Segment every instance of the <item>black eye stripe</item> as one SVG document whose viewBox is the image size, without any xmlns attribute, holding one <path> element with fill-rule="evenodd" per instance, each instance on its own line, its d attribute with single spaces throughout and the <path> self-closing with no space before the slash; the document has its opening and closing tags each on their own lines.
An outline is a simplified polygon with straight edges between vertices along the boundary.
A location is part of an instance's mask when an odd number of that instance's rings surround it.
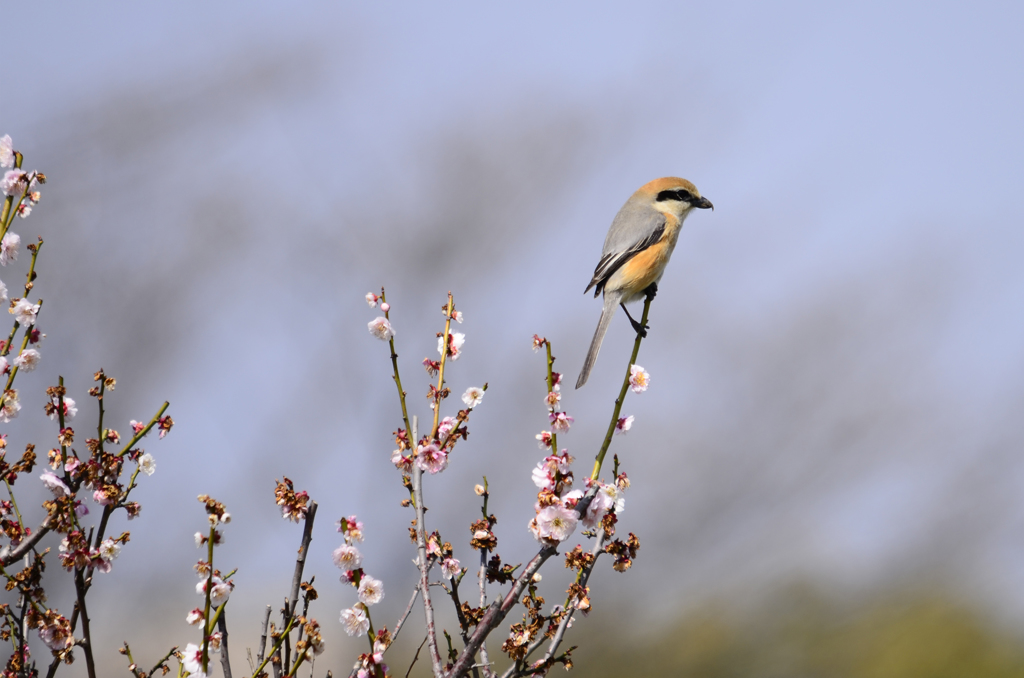
<svg viewBox="0 0 1024 678">
<path fill-rule="evenodd" d="M 659 192 L 656 198 L 656 201 L 676 200 L 689 203 L 693 201 L 693 196 L 688 191 L 681 189 L 677 190 L 667 190 Z"/>
</svg>

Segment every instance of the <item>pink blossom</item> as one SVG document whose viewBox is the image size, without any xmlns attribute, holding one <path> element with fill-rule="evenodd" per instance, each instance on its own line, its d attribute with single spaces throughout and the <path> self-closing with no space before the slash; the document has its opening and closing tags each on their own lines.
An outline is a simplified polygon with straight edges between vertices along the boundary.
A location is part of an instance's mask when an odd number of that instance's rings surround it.
<svg viewBox="0 0 1024 678">
<path fill-rule="evenodd" d="M 446 579 L 451 580 L 460 570 L 460 562 L 459 560 L 449 557 L 443 560 L 441 564 L 442 575 Z"/>
<path fill-rule="evenodd" d="M 401 450 L 395 449 L 392 454 L 391 461 L 398 469 L 404 473 L 411 473 L 412 470 L 413 460 L 412 456 L 405 456 Z"/>
<path fill-rule="evenodd" d="M 447 452 L 439 448 L 436 444 L 430 443 L 431 444 L 418 446 L 415 461 L 416 465 L 423 471 L 435 474 L 445 470 L 448 464 L 448 457 Z"/>
<path fill-rule="evenodd" d="M 634 420 L 634 416 L 630 415 L 626 417 L 619 418 L 616 424 L 615 431 L 616 434 L 624 434 L 630 430 Z"/>
<path fill-rule="evenodd" d="M 540 510 L 531 524 L 531 530 L 538 540 L 546 540 L 560 542 L 568 538 L 575 529 L 579 518 L 575 511 L 560 504 L 555 504 Z"/>
<path fill-rule="evenodd" d="M 12 168 L 15 162 L 15 158 L 12 139 L 9 135 L 0 136 L 0 168 Z"/>
<path fill-rule="evenodd" d="M 551 432 L 547 431 L 543 431 L 535 436 L 538 441 L 538 444 L 541 449 L 550 449 L 552 442 L 552 436 Z"/>
<path fill-rule="evenodd" d="M 48 471 L 43 473 L 40 477 L 44 485 L 52 492 L 55 497 L 66 496 L 70 496 L 71 491 L 63 481 L 51 472 Z"/>
<path fill-rule="evenodd" d="M 564 412 L 551 412 L 549 416 L 553 431 L 560 433 L 568 432 L 571 424 L 575 419 Z"/>
<path fill-rule="evenodd" d="M 371 292 L 366 294 L 365 298 L 370 308 L 376 308 L 378 301 L 379 297 Z"/>
<path fill-rule="evenodd" d="M 561 398 L 560 392 L 553 390 L 545 395 L 545 403 L 547 407 L 553 410 L 558 409 Z"/>
</svg>

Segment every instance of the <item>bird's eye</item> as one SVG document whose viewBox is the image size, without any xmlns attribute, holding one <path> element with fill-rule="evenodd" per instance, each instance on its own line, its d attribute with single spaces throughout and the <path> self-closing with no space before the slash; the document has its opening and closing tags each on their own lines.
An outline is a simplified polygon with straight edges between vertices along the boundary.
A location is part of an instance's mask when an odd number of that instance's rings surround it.
<svg viewBox="0 0 1024 678">
<path fill-rule="evenodd" d="M 659 192 L 656 198 L 657 202 L 673 200 L 676 201 L 689 202 L 693 201 L 693 197 L 688 191 L 681 189 L 677 190 L 667 190 Z"/>
</svg>

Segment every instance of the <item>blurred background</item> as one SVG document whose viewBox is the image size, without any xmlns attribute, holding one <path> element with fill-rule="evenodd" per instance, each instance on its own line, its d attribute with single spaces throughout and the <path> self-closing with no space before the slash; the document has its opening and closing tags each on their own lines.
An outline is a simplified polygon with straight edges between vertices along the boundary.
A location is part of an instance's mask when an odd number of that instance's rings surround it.
<svg viewBox="0 0 1024 678">
<path fill-rule="evenodd" d="M 619 528 L 641 536 L 640 557 L 624 576 L 600 565 L 592 583 L 594 612 L 573 627 L 577 671 L 594 676 L 668 672 L 690 676 L 1024 676 L 1024 417 L 1024 288 L 1021 186 L 1024 151 L 1024 9 L 1016 3 L 543 3 L 484 3 L 179 3 L 10 6 L 1 133 L 50 179 L 33 215 L 13 226 L 25 243 L 44 237 L 36 294 L 44 299 L 42 365 L 18 380 L 25 410 L 6 428 L 12 447 L 53 447 L 54 427 L 43 415 L 44 389 L 63 374 L 84 428 L 96 415 L 86 392 L 100 366 L 118 379 L 106 420 L 123 432 L 169 399 L 176 426 L 166 441 L 148 441 L 158 469 L 136 492 L 144 508 L 125 548 L 111 576 L 98 575 L 90 603 L 102 673 L 117 676 L 127 664 L 115 651 L 127 639 L 142 666 L 199 636 L 184 617 L 196 605 L 193 533 L 206 525 L 198 493 L 224 500 L 234 515 L 216 565 L 239 570 L 229 613 L 236 676 L 258 635 L 262 608 L 286 596 L 301 528 L 282 520 L 272 495 L 275 479 L 286 475 L 321 504 L 308 567 L 322 598 L 312 606 L 329 642 L 313 673 L 342 675 L 365 644 L 343 636 L 337 613 L 356 599 L 330 562 L 337 518 L 354 512 L 365 522 L 364 568 L 386 584 L 374 623 L 391 625 L 405 606 L 415 578 L 399 475 L 388 462 L 400 416 L 386 346 L 367 335 L 366 293 L 386 285 L 406 389 L 415 412 L 427 416 L 422 358 L 434 355 L 448 289 L 465 315 L 465 353 L 449 373 L 452 389 L 491 384 L 450 469 L 427 485 L 428 519 L 470 564 L 468 523 L 479 513 L 473 485 L 488 474 L 502 558 L 525 563 L 536 547 L 525 526 L 533 514 L 536 433 L 546 426 L 542 356 L 529 350 L 533 333 L 549 337 L 567 382 L 574 383 L 601 304 L 583 293 L 614 213 L 638 186 L 661 175 L 689 177 L 717 208 L 689 218 L 657 298 L 639 361 L 653 376 L 650 390 L 625 402 L 634 429 L 613 444 L 633 482 Z M 633 339 L 625 317 L 615 320 L 588 386 L 563 397 L 576 426 L 563 439 L 584 475 L 603 435 Z M 399 676 L 423 634 L 418 611 L 390 663 Z M 561 597 L 569 573 L 552 562 L 543 579 L 549 602 Z M 43 498 L 31 476 L 17 485 L 23 507 Z M 13 289 L 28 265 L 21 260 L 0 272 Z M 70 613 L 69 593 L 52 583 L 51 602 Z M 81 660 L 66 675 L 85 675 Z"/>
</svg>

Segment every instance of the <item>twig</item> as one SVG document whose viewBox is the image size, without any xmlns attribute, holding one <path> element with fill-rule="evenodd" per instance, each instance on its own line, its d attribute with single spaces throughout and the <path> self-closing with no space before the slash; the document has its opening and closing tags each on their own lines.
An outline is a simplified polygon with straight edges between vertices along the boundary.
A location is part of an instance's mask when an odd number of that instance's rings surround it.
<svg viewBox="0 0 1024 678">
<path fill-rule="evenodd" d="M 393 378 L 396 384 L 398 391 L 407 435 L 411 435 L 410 421 L 407 409 L 406 398 L 406 394 L 402 388 L 399 371 L 398 362 L 398 356 L 395 350 L 394 336 L 389 339 L 389 345 L 391 353 L 391 359 L 393 367 Z M 381 302 L 386 304 L 385 291 L 383 286 L 381 289 Z M 385 318 L 389 320 L 389 309 L 384 312 Z M 410 439 L 410 444 L 415 445 L 415 441 Z"/>
<path fill-rule="evenodd" d="M 429 589 L 429 574 L 430 564 L 427 558 L 422 482 L 422 470 L 414 463 L 412 480 L 417 520 L 416 535 L 418 557 L 417 562 L 420 572 L 420 587 L 423 597 L 426 628 L 428 643 L 434 674 L 437 678 L 441 678 L 444 674 L 437 645 L 434 615 Z M 418 424 L 417 419 L 414 415 L 412 422 L 412 433 L 411 444 L 415 445 L 418 437 Z"/>
<path fill-rule="evenodd" d="M 545 545 L 531 560 L 523 572 L 516 580 L 511 590 L 500 600 L 495 600 L 483 615 L 467 645 L 450 671 L 446 674 L 445 678 L 462 678 L 473 663 L 473 658 L 490 632 L 503 620 L 519 600 L 523 592 L 531 582 L 534 575 L 548 559 L 557 553 L 557 545 Z M 596 482 L 577 504 L 575 510 L 581 516 L 585 515 L 598 489 Z"/>
<path fill-rule="evenodd" d="M 228 643 L 228 633 L 226 619 L 226 610 L 222 609 L 218 621 L 218 629 L 222 635 L 221 640 L 221 665 L 224 678 L 232 678 L 231 666 L 230 665 Z"/>
<path fill-rule="evenodd" d="M 631 368 L 636 362 L 641 343 L 644 335 L 638 333 L 636 337 L 624 380 L 618 398 L 616 399 L 611 421 L 602 445 L 596 458 L 591 480 L 596 480 L 599 475 L 606 453 L 610 446 L 618 421 L 621 410 L 629 385 L 631 374 Z M 648 289 L 644 304 L 640 325 L 646 326 L 650 307 L 655 291 L 653 287 Z"/>
<path fill-rule="evenodd" d="M 269 620 L 272 613 L 272 605 L 267 605 L 265 610 L 264 619 L 262 625 L 261 634 L 256 663 L 262 665 L 266 646 L 266 642 L 268 630 Z"/>
<path fill-rule="evenodd" d="M 419 654 L 423 647 L 426 643 L 428 639 L 426 635 L 424 639 L 421 643 L 416 652 L 408 670 L 404 678 L 409 678 L 409 676 L 417 660 L 418 660 Z"/>
<path fill-rule="evenodd" d="M 313 527 L 318 504 L 314 501 L 310 501 L 304 519 L 304 528 L 293 574 L 290 593 L 283 610 L 283 624 L 288 625 L 293 618 L 298 601 L 304 567 L 312 535 Z M 287 676 L 290 672 L 290 641 L 286 640 L 282 668 L 282 672 Z"/>
<path fill-rule="evenodd" d="M 413 594 L 405 610 L 396 624 L 392 633 L 392 645 L 397 638 L 399 633 L 403 627 L 406 620 L 411 612 L 420 591 L 419 585 L 418 583 L 414 589 Z"/>
<path fill-rule="evenodd" d="M 30 551 L 50 530 L 50 516 L 47 516 L 35 532 L 27 537 L 15 548 L 11 549 L 10 545 L 3 547 L 0 551 L 0 562 L 5 567 L 20 559 Z"/>
<path fill-rule="evenodd" d="M 540 661 L 540 666 L 551 660 L 563 640 L 566 631 L 576 610 L 566 606 L 564 616 L 551 640 L 548 650 Z M 602 552 L 606 539 L 606 535 L 602 529 L 591 553 L 593 559 L 588 567 L 584 568 L 577 579 L 577 583 L 585 588 L 599 556 Z M 524 661 L 544 642 L 545 638 L 542 634 L 528 649 L 524 657 Z M 516 674 L 514 665 L 503 674 L 501 678 L 511 678 Z"/>
<path fill-rule="evenodd" d="M 84 574 L 82 570 L 78 570 L 75 574 L 74 578 L 78 604 L 84 639 L 82 644 L 83 646 L 88 674 L 90 678 L 96 678 L 96 670 L 93 656 L 92 639 L 90 631 L 90 623 L 85 602 Z"/>
<path fill-rule="evenodd" d="M 124 455 L 140 440 L 150 431 L 152 427 L 158 423 L 163 414 L 169 406 L 169 402 L 165 401 L 158 411 L 146 426 L 133 436 L 133 438 L 118 452 L 116 456 L 120 457 Z"/>
</svg>

